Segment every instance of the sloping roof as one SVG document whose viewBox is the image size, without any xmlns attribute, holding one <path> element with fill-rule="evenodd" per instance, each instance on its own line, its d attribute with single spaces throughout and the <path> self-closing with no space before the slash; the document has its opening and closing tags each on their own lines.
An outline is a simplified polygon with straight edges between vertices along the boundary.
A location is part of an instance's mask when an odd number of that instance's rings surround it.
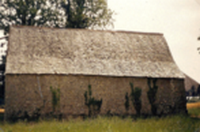
<svg viewBox="0 0 200 132">
<path fill-rule="evenodd" d="M 13 26 L 10 30 L 7 59 L 6 74 L 72 74 L 95 75 L 118 76 L 132 76 L 143 77 L 182 78 L 184 77 L 174 62 L 166 42 L 162 34 L 154 33 L 125 32 L 123 31 L 100 31 L 77 29 L 54 29 L 50 28 L 22 27 Z"/>
<path fill-rule="evenodd" d="M 185 81 L 184 79 L 185 89 L 187 91 L 189 91 L 192 87 L 192 86 L 196 87 L 194 88 L 197 89 L 199 85 L 199 83 L 189 76 L 185 74 Z"/>
</svg>

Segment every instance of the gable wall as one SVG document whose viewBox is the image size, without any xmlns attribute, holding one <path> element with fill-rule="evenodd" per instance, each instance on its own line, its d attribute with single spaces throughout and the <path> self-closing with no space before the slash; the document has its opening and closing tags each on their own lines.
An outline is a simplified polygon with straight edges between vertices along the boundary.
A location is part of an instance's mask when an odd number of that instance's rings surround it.
<svg viewBox="0 0 200 132">
<path fill-rule="evenodd" d="M 190 77 L 186 75 L 185 76 L 185 82 L 184 80 L 185 88 L 186 92 L 187 91 L 191 90 L 192 86 L 194 86 L 196 91 L 199 85 L 199 83 Z"/>
<path fill-rule="evenodd" d="M 87 114 L 88 110 L 85 104 L 84 94 L 87 89 L 88 91 L 88 85 L 91 84 L 92 88 L 92 96 L 98 99 L 102 99 L 103 101 L 100 114 L 105 114 L 109 111 L 113 114 L 118 114 L 122 115 L 126 113 L 124 105 L 125 101 L 125 94 L 127 91 L 130 95 L 131 89 L 129 84 L 131 81 L 134 85 L 134 87 L 140 87 L 142 90 L 142 108 L 141 113 L 150 114 L 151 112 L 151 107 L 148 100 L 147 95 L 148 87 L 147 82 L 147 78 L 121 77 L 90 76 L 78 75 L 15 75 L 7 74 L 6 77 L 6 94 L 5 104 L 6 102 L 5 118 L 8 119 L 12 116 L 16 116 L 17 111 L 18 113 L 20 110 L 22 115 L 26 110 L 30 116 L 31 116 L 37 108 L 42 108 L 41 114 L 44 114 L 52 111 L 52 105 L 50 87 L 56 88 L 60 88 L 61 94 L 60 107 L 60 111 L 64 116 L 73 115 L 80 115 Z M 159 104 L 158 113 L 164 112 L 165 113 L 170 113 L 169 106 L 178 106 L 177 111 L 185 111 L 186 107 L 184 85 L 183 79 L 158 79 L 157 84 L 158 85 L 157 102 Z M 130 105 L 129 114 L 135 114 L 136 112 L 131 103 Z M 45 107 L 42 109 L 44 99 L 45 101 Z"/>
</svg>

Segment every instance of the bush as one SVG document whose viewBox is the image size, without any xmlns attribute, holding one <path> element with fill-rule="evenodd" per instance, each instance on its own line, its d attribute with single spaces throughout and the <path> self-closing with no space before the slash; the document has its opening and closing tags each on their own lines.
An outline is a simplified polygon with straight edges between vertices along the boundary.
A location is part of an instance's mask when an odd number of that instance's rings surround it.
<svg viewBox="0 0 200 132">
<path fill-rule="evenodd" d="M 157 104 L 155 103 L 156 99 L 156 95 L 158 87 L 156 84 L 157 80 L 158 79 L 153 78 L 155 79 L 152 79 L 148 78 L 147 83 L 148 83 L 149 91 L 147 93 L 149 101 L 151 105 L 151 111 L 153 115 L 157 115 Z M 153 87 L 151 83 L 153 82 Z"/>
<path fill-rule="evenodd" d="M 125 97 L 125 105 L 124 103 L 126 111 L 127 113 L 129 109 L 129 99 L 128 92 L 126 92 Z"/>
<path fill-rule="evenodd" d="M 131 94 L 130 95 L 132 103 L 136 111 L 137 115 L 140 115 L 140 111 L 142 107 L 141 98 L 141 96 L 142 90 L 139 88 L 138 87 L 134 88 L 132 83 L 130 83 L 131 89 Z"/>
<path fill-rule="evenodd" d="M 57 107 L 59 106 L 60 102 L 60 90 L 61 89 L 57 88 L 50 87 L 50 90 L 52 94 L 52 106 L 53 112 L 55 112 Z"/>
<path fill-rule="evenodd" d="M 100 111 L 102 103 L 102 99 L 100 100 L 98 100 L 93 97 L 92 98 L 92 94 L 91 85 L 88 85 L 88 91 L 85 91 L 84 95 L 85 99 L 85 104 L 88 108 L 88 115 L 89 117 L 94 116 L 100 113 Z"/>
</svg>

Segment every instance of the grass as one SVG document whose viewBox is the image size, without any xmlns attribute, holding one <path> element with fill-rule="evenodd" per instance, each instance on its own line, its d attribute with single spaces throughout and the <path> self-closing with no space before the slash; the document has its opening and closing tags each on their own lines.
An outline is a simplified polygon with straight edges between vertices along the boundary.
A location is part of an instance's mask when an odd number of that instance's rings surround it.
<svg viewBox="0 0 200 132">
<path fill-rule="evenodd" d="M 198 118 L 192 118 L 189 116 L 196 117 L 200 117 L 200 103 L 190 103 L 188 104 L 187 105 L 188 111 L 190 116 L 178 115 L 159 118 L 158 117 L 154 117 L 145 119 L 139 118 L 135 120 L 131 118 L 127 118 L 123 119 L 119 117 L 99 117 L 95 119 L 88 119 L 84 120 L 78 119 L 72 119 L 68 121 L 58 121 L 54 120 L 48 121 L 30 122 L 20 121 L 16 123 L 12 123 L 0 122 L 0 132 L 1 132 L 1 128 L 4 132 L 134 132 L 132 131 L 139 132 L 200 132 L 200 119 Z M 2 115 L 3 116 L 4 115 L 0 114 L 0 119 Z"/>
<path fill-rule="evenodd" d="M 191 117 L 196 117 L 200 118 L 200 108 L 190 108 L 192 109 L 188 109 L 188 112 Z"/>
<path fill-rule="evenodd" d="M 95 119 L 91 119 L 83 120 L 74 119 L 69 121 L 60 121 L 60 122 L 55 120 L 49 121 L 29 122 L 31 123 L 22 122 L 12 123 L 14 124 L 6 123 L 0 124 L 0 128 L 4 130 L 4 132 L 69 132 L 122 132 L 130 132 L 134 131 L 139 132 L 195 132 L 198 128 L 200 131 L 200 121 L 199 119 L 191 118 L 188 116 L 184 116 L 179 115 L 175 116 L 172 116 L 160 118 L 153 117 L 155 118 L 141 119 L 134 120 L 131 118 L 127 118 L 123 119 L 118 117 L 99 117 Z"/>
<path fill-rule="evenodd" d="M 195 102 L 197 103 L 187 103 L 187 107 L 189 115 L 192 117 L 196 117 L 200 118 L 200 102 Z"/>
</svg>

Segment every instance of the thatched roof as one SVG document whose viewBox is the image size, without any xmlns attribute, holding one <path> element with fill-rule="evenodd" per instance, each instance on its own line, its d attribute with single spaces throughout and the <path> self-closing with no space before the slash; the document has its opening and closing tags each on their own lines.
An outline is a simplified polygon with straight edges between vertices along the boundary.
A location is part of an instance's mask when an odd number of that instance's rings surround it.
<svg viewBox="0 0 200 132">
<path fill-rule="evenodd" d="M 117 76 L 129 76 L 146 77 L 179 78 L 183 78 L 183 75 L 174 62 L 166 42 L 162 34 L 152 33 L 125 32 L 123 31 L 98 31 L 78 29 L 58 29 L 46 28 L 24 27 L 11 27 L 10 32 L 8 49 L 6 70 L 6 74 L 73 74 L 94 75 Z"/>
<path fill-rule="evenodd" d="M 193 85 L 195 88 L 196 91 L 197 89 L 200 84 L 192 78 L 189 76 L 185 74 L 185 78 L 184 83 L 186 92 L 187 91 L 189 91 L 192 87 Z"/>
</svg>

